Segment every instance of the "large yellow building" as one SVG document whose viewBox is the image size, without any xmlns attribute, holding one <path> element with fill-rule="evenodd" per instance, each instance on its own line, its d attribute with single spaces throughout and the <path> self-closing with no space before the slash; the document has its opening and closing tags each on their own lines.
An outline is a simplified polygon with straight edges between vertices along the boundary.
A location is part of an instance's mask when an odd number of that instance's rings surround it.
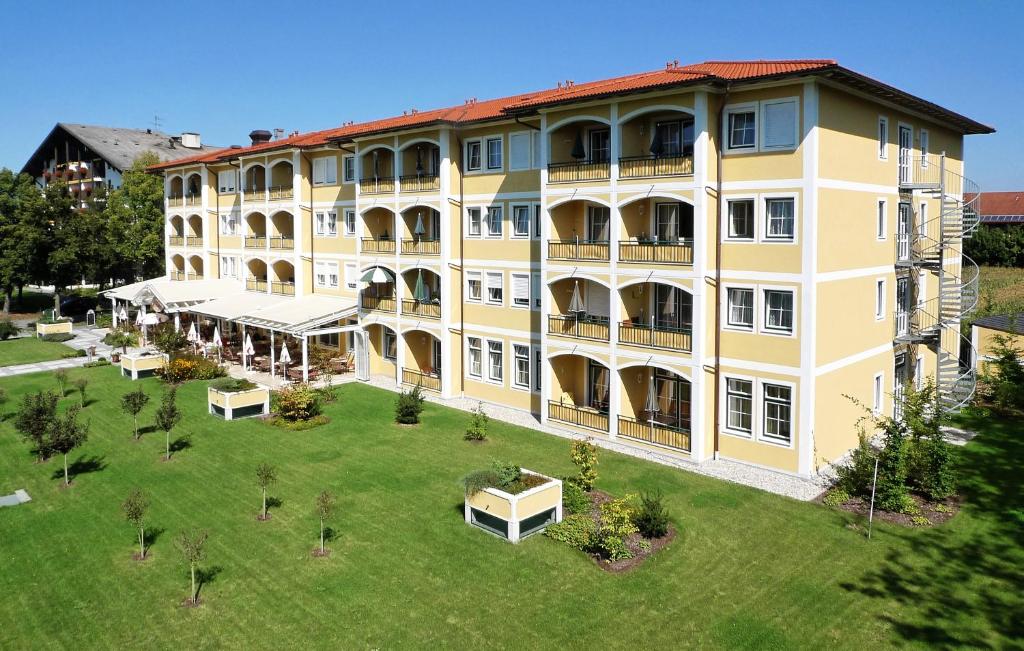
<svg viewBox="0 0 1024 651">
<path fill-rule="evenodd" d="M 169 311 L 192 312 L 308 342 L 354 350 L 359 376 L 386 375 L 403 385 L 420 384 L 444 398 L 465 397 L 529 412 L 542 422 L 669 451 L 699 462 L 718 456 L 804 476 L 856 445 L 857 400 L 881 412 L 897 411 L 900 386 L 934 374 L 946 409 L 969 398 L 974 378 L 960 367 L 959 317 L 976 299 L 976 266 L 961 262 L 960 241 L 973 228 L 962 194 L 977 191 L 963 177 L 963 135 L 992 132 L 991 128 L 828 61 L 670 63 L 662 70 L 590 83 L 562 82 L 554 89 L 429 111 L 271 140 L 255 131 L 253 145 L 160 164 L 167 188 L 167 278 L 145 292 Z"/>
</svg>

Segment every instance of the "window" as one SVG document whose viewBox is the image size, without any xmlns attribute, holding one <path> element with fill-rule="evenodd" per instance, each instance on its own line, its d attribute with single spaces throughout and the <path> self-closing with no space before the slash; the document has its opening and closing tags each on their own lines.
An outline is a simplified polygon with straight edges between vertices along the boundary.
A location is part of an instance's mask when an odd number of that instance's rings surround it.
<svg viewBox="0 0 1024 651">
<path fill-rule="evenodd" d="M 753 381 L 730 378 L 726 379 L 726 407 L 727 411 L 726 428 L 738 432 L 750 434 L 752 430 L 753 412 Z"/>
<path fill-rule="evenodd" d="M 754 199 L 745 199 L 743 200 L 731 200 L 727 202 L 728 206 L 728 235 L 729 239 L 743 240 L 753 240 L 755 231 L 754 203 Z"/>
<path fill-rule="evenodd" d="M 764 290 L 765 310 L 765 321 L 764 326 L 766 330 L 791 333 L 793 329 L 793 305 L 794 295 L 792 291 L 780 290 Z"/>
<path fill-rule="evenodd" d="M 397 336 L 395 332 L 385 327 L 383 330 L 383 355 L 384 359 L 394 362 L 397 360 Z"/>
<path fill-rule="evenodd" d="M 797 103 L 796 99 L 765 101 L 761 103 L 762 119 L 762 148 L 767 150 L 788 149 L 796 148 L 797 142 Z"/>
<path fill-rule="evenodd" d="M 329 212 L 317 212 L 315 215 L 316 235 L 323 236 L 337 236 L 337 213 L 333 211 Z"/>
<path fill-rule="evenodd" d="M 592 129 L 589 133 L 589 141 L 590 151 L 589 162 L 596 163 L 604 163 L 610 161 L 610 130 L 606 128 L 600 129 Z"/>
<path fill-rule="evenodd" d="M 588 359 L 587 406 L 597 410 L 603 414 L 608 414 L 609 404 L 609 399 L 610 381 L 608 369 L 602 365 L 598 363 Z"/>
<path fill-rule="evenodd" d="M 220 259 L 221 277 L 224 278 L 237 278 L 238 264 L 238 257 L 226 256 Z"/>
<path fill-rule="evenodd" d="M 501 206 L 491 206 L 486 209 L 487 237 L 501 237 L 503 228 L 503 211 Z"/>
<path fill-rule="evenodd" d="M 920 139 L 921 161 L 921 167 L 925 169 L 928 165 L 928 161 L 927 157 L 929 152 L 929 132 L 921 128 L 919 137 Z"/>
<path fill-rule="evenodd" d="M 481 168 L 481 141 L 478 140 L 474 141 L 467 141 L 466 146 L 466 165 L 467 171 L 479 171 Z"/>
<path fill-rule="evenodd" d="M 528 346 L 525 345 L 513 344 L 514 354 L 515 371 L 514 376 L 514 386 L 525 389 L 529 389 L 531 385 L 530 382 L 530 351 Z"/>
<path fill-rule="evenodd" d="M 917 357 L 915 362 L 914 379 L 915 390 L 920 391 L 923 386 L 924 380 L 923 357 Z"/>
<path fill-rule="evenodd" d="M 537 240 L 540 236 L 541 230 L 541 223 L 540 219 L 541 215 L 541 208 L 540 204 L 535 204 L 533 207 L 533 228 L 532 237 Z"/>
<path fill-rule="evenodd" d="M 874 375 L 873 384 L 873 410 L 876 414 L 881 413 L 882 409 L 883 395 L 883 375 L 881 373 Z"/>
<path fill-rule="evenodd" d="M 356 174 L 355 171 L 355 156 L 345 156 L 343 159 L 343 179 L 345 183 L 351 183 L 355 181 Z"/>
<path fill-rule="evenodd" d="M 754 311 L 754 290 L 746 288 L 729 288 L 727 296 L 728 303 L 727 318 L 727 324 L 732 327 L 736 327 L 749 329 L 753 329 Z"/>
<path fill-rule="evenodd" d="M 337 288 L 339 283 L 338 268 L 338 263 L 334 262 L 316 262 L 315 276 L 316 286 L 320 287 Z"/>
<path fill-rule="evenodd" d="M 792 388 L 785 386 L 770 384 L 763 384 L 764 423 L 764 434 L 766 438 L 789 442 L 791 435 L 791 398 Z"/>
<path fill-rule="evenodd" d="M 471 377 L 482 378 L 482 357 L 481 340 L 476 337 L 468 337 L 469 365 L 468 372 Z"/>
<path fill-rule="evenodd" d="M 522 273 L 511 273 L 512 295 L 512 305 L 515 307 L 530 307 L 530 284 L 531 286 L 530 274 Z"/>
<path fill-rule="evenodd" d="M 479 237 L 481 234 L 481 208 L 468 208 L 467 211 L 468 231 L 469 235 Z"/>
<path fill-rule="evenodd" d="M 766 239 L 781 240 L 793 240 L 795 231 L 795 201 L 791 198 L 784 199 L 766 199 Z"/>
<path fill-rule="evenodd" d="M 503 143 L 501 138 L 489 138 L 487 141 L 487 168 L 490 170 L 497 170 L 501 169 L 503 165 L 502 156 Z"/>
<path fill-rule="evenodd" d="M 530 132 L 522 132 L 509 135 L 509 170 L 525 170 L 530 168 L 532 160 L 531 151 L 532 138 Z"/>
<path fill-rule="evenodd" d="M 481 272 L 475 271 L 471 271 L 466 273 L 467 281 L 467 290 L 468 300 L 478 302 L 482 300 L 482 281 Z"/>
<path fill-rule="evenodd" d="M 531 159 L 532 167 L 536 168 L 540 168 L 541 164 L 540 162 L 541 150 L 541 133 L 538 129 L 531 133 L 532 146 Z"/>
<path fill-rule="evenodd" d="M 500 382 L 503 380 L 503 344 L 499 341 L 488 341 L 488 378 L 493 381 Z"/>
<path fill-rule="evenodd" d="M 488 271 L 486 274 L 487 296 L 487 303 L 501 305 L 503 304 L 503 272 L 492 272 Z"/>
<path fill-rule="evenodd" d="M 534 370 L 534 391 L 541 391 L 542 381 L 542 362 L 541 351 L 538 346 L 533 346 Z"/>
<path fill-rule="evenodd" d="M 515 205 L 512 207 L 513 215 L 513 237 L 530 237 L 531 206 L 527 205 Z"/>
<path fill-rule="evenodd" d="M 881 320 L 884 318 L 885 292 L 885 280 L 883 279 L 876 280 L 875 295 L 875 320 Z"/>
<path fill-rule="evenodd" d="M 541 307 L 542 296 L 541 298 L 541 275 L 538 271 L 531 274 L 531 293 L 533 309 L 539 310 Z"/>
<path fill-rule="evenodd" d="M 346 236 L 354 236 L 356 231 L 356 215 L 354 210 L 346 210 L 344 213 L 344 231 Z"/>
<path fill-rule="evenodd" d="M 756 110 L 735 110 L 727 112 L 727 122 L 728 134 L 727 139 L 728 149 L 754 149 L 756 144 Z"/>
<path fill-rule="evenodd" d="M 609 238 L 610 208 L 602 206 L 589 206 L 587 216 L 587 240 L 593 242 L 607 242 Z"/>
<path fill-rule="evenodd" d="M 885 240 L 887 235 L 887 202 L 884 200 L 878 200 L 877 204 L 876 227 L 876 238 L 880 240 Z"/>
<path fill-rule="evenodd" d="M 238 216 L 232 213 L 233 214 L 225 214 L 220 216 L 220 233 L 223 235 L 238 235 Z"/>
<path fill-rule="evenodd" d="M 887 160 L 888 156 L 887 146 L 888 144 L 888 120 L 884 117 L 879 117 L 878 126 L 878 133 L 877 154 L 879 160 Z"/>
<path fill-rule="evenodd" d="M 350 289 L 356 289 L 358 280 L 357 273 L 357 268 L 355 263 L 345 263 L 345 277 L 346 287 Z"/>
<path fill-rule="evenodd" d="M 928 205 L 925 201 L 920 204 L 918 226 L 919 235 L 923 237 L 927 237 L 928 231 Z"/>
<path fill-rule="evenodd" d="M 333 156 L 313 159 L 313 185 L 335 184 L 337 181 L 337 158 Z"/>
<path fill-rule="evenodd" d="M 218 172 L 218 193 L 232 193 L 236 192 L 236 172 L 233 170 L 224 171 Z"/>
</svg>

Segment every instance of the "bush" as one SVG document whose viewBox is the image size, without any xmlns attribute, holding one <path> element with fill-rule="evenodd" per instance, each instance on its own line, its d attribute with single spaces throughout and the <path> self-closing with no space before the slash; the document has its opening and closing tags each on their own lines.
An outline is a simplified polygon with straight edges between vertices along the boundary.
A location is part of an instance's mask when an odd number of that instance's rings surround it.
<svg viewBox="0 0 1024 651">
<path fill-rule="evenodd" d="M 72 358 L 83 357 L 87 356 L 87 352 L 81 349 L 77 349 L 63 354 L 61 358 Z"/>
<path fill-rule="evenodd" d="M 498 475 L 492 470 L 477 470 L 467 475 L 462 479 L 462 483 L 466 497 L 471 497 L 485 488 L 496 487 L 498 483 Z"/>
<path fill-rule="evenodd" d="M 599 510 L 600 514 L 598 518 L 596 547 L 599 553 L 606 558 L 613 560 L 632 558 L 632 553 L 626 545 L 626 538 L 639 531 L 633 521 L 634 509 L 632 505 L 632 496 L 627 495 L 626 497 L 615 499 L 600 505 Z"/>
<path fill-rule="evenodd" d="M 19 334 L 19 330 L 10 319 L 0 321 L 0 340 L 6 340 Z"/>
<path fill-rule="evenodd" d="M 592 490 L 597 477 L 597 473 L 596 468 L 598 463 L 596 446 L 589 440 L 576 440 L 572 442 L 571 449 L 571 460 L 579 469 L 578 477 L 575 480 L 579 487 L 585 491 Z"/>
<path fill-rule="evenodd" d="M 160 351 L 168 354 L 182 350 L 186 348 L 188 344 L 187 336 L 171 324 L 164 324 L 161 326 L 157 327 L 153 335 L 152 340 L 155 347 Z"/>
<path fill-rule="evenodd" d="M 487 430 L 489 419 L 484 410 L 482 402 L 479 402 L 477 407 L 472 413 L 469 426 L 468 426 L 464 436 L 464 440 L 477 441 L 484 441 L 487 437 Z"/>
<path fill-rule="evenodd" d="M 229 393 L 250 390 L 258 387 L 258 385 L 246 379 L 227 377 L 223 377 L 212 381 L 209 386 L 216 390 Z"/>
<path fill-rule="evenodd" d="M 107 333 L 102 340 L 102 343 L 113 348 L 118 347 L 124 350 L 128 347 L 134 347 L 138 345 L 138 336 L 134 333 L 126 329 L 116 329 Z"/>
<path fill-rule="evenodd" d="M 416 424 L 420 422 L 420 415 L 423 409 L 424 400 L 421 387 L 417 384 L 411 391 L 401 391 L 395 405 L 395 419 L 397 423 L 404 424 Z"/>
<path fill-rule="evenodd" d="M 42 341 L 53 342 L 65 342 L 73 339 L 76 335 L 69 333 L 49 333 L 51 334 L 46 334 L 41 337 Z"/>
<path fill-rule="evenodd" d="M 669 517 L 668 512 L 664 505 L 663 495 L 659 492 L 650 494 L 642 494 L 640 498 L 640 505 L 633 515 L 633 521 L 642 536 L 646 538 L 660 538 L 668 533 L 669 523 Z"/>
<path fill-rule="evenodd" d="M 834 507 L 832 508 L 838 507 L 850 500 L 850 494 L 842 488 L 838 487 L 835 487 L 827 491 L 822 501 L 825 506 Z"/>
<path fill-rule="evenodd" d="M 492 469 L 496 476 L 498 482 L 496 485 L 497 488 L 503 488 L 509 486 L 515 482 L 519 481 L 522 476 L 521 468 L 516 464 L 499 461 L 492 462 Z"/>
<path fill-rule="evenodd" d="M 570 480 L 564 480 L 562 488 L 562 498 L 563 510 L 568 514 L 578 514 L 589 513 L 591 506 L 591 502 L 587 494 L 574 482 Z"/>
<path fill-rule="evenodd" d="M 323 413 L 306 420 L 294 421 L 286 420 L 280 417 L 269 418 L 267 422 L 273 426 L 290 431 L 303 431 L 315 428 L 328 423 L 331 420 Z"/>
<path fill-rule="evenodd" d="M 993 359 L 985 365 L 979 388 L 979 397 L 1002 409 L 1024 409 L 1024 364 L 1020 361 L 1024 357 L 1024 353 L 1011 337 L 1000 334 L 993 337 L 992 354 Z"/>
<path fill-rule="evenodd" d="M 272 409 L 273 413 L 282 419 L 291 422 L 308 421 L 321 414 L 320 394 L 307 384 L 296 384 L 282 389 L 273 394 Z"/>
<path fill-rule="evenodd" d="M 595 548 L 597 537 L 597 523 L 587 514 L 571 514 L 564 517 L 562 522 L 550 525 L 544 531 L 544 535 L 554 540 L 561 542 L 581 551 L 588 552 Z"/>
<path fill-rule="evenodd" d="M 837 486 L 850 495 L 866 496 L 870 495 L 877 451 L 871 443 L 867 433 L 862 430 L 859 434 L 859 445 L 851 451 L 849 459 L 835 467 L 837 478 Z"/>
<path fill-rule="evenodd" d="M 195 355 L 183 355 L 172 360 L 157 372 L 165 381 L 175 384 L 192 380 L 209 380 L 225 376 L 225 370 L 214 361 Z"/>
<path fill-rule="evenodd" d="M 81 366 L 88 368 L 104 366 L 108 366 L 112 363 L 104 357 L 99 357 L 94 361 L 85 363 Z"/>
</svg>

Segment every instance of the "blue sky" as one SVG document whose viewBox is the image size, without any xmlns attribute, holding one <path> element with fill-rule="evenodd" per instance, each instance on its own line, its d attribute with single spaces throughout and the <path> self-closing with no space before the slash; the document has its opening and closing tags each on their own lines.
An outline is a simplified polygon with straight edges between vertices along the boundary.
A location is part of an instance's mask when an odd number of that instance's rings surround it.
<svg viewBox="0 0 1024 651">
<path fill-rule="evenodd" d="M 815 2 L 588 2 L 446 3 L 416 2 L 284 3 L 218 1 L 147 3 L 68 2 L 60 1 L 5 3 L 0 29 L 0 165 L 19 169 L 55 122 L 62 121 L 144 128 L 159 114 L 164 132 L 200 131 L 205 142 L 244 145 L 252 128 L 310 130 L 399 113 L 410 108 L 424 109 L 549 87 L 559 79 L 582 81 L 657 68 L 673 58 L 688 63 L 709 59 L 836 58 L 841 64 L 997 127 L 997 135 L 968 137 L 968 173 L 989 190 L 1024 188 L 1024 57 L 1021 53 L 1024 2 L 946 2 Z"/>
</svg>

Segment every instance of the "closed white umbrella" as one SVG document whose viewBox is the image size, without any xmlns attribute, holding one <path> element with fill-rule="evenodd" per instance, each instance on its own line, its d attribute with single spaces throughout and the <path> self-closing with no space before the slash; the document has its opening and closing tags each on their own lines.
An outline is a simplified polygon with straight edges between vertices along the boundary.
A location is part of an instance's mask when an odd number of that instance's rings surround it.
<svg viewBox="0 0 1024 651">
<path fill-rule="evenodd" d="M 135 325 L 137 326 L 142 325 L 142 321 L 144 317 L 145 316 L 143 311 L 139 310 L 136 317 L 135 321 Z"/>
<path fill-rule="evenodd" d="M 197 331 L 195 321 L 193 321 L 190 326 L 186 339 L 190 342 L 194 343 L 198 341 L 199 337 Z"/>
<path fill-rule="evenodd" d="M 219 331 L 219 326 L 215 326 L 212 339 L 212 344 L 219 348 L 222 347 L 222 340 Z"/>
<path fill-rule="evenodd" d="M 143 316 L 141 320 L 141 325 L 145 326 L 154 325 L 168 321 L 168 317 L 164 314 L 160 313 L 148 313 Z"/>
<path fill-rule="evenodd" d="M 246 358 L 253 355 L 255 351 L 250 335 L 246 334 L 243 344 L 242 352 L 243 358 L 243 369 L 247 368 L 246 362 Z"/>
<path fill-rule="evenodd" d="M 568 311 L 573 314 L 580 315 L 586 313 L 586 308 L 581 298 L 579 288 L 579 281 L 576 281 L 573 290 Z"/>
<path fill-rule="evenodd" d="M 287 346 L 287 341 L 283 341 L 282 343 L 280 355 L 279 360 L 282 365 L 282 370 L 285 380 L 287 380 L 287 365 L 291 360 L 289 352 Z"/>
<path fill-rule="evenodd" d="M 126 310 L 124 306 L 122 306 L 120 311 L 118 315 L 118 320 L 127 322 L 129 318 Z"/>
</svg>

